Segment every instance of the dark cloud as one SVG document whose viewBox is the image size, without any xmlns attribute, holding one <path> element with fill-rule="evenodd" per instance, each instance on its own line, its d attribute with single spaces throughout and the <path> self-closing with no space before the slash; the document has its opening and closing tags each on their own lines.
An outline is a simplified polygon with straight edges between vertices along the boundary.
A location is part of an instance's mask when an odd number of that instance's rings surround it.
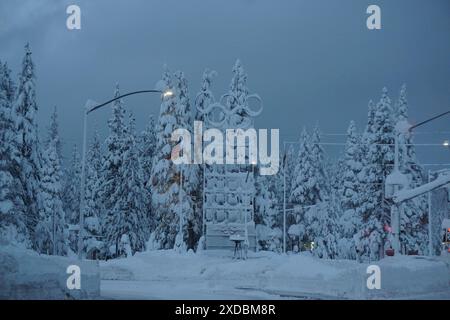
<svg viewBox="0 0 450 320">
<path fill-rule="evenodd" d="M 324 132 L 345 132 L 350 119 L 356 120 L 361 130 L 365 124 L 368 99 L 378 100 L 383 85 L 390 89 L 391 97 L 395 99 L 402 82 L 408 85 L 411 118 L 416 121 L 450 108 L 450 41 L 450 2 L 446 0 L 423 1 L 417 0 L 376 1 L 382 8 L 382 31 L 369 31 L 366 27 L 366 8 L 372 2 L 356 0 L 336 1 L 263 0 L 259 1 L 179 0 L 82 1 L 2 0 L 0 4 L 0 59 L 5 60 L 18 72 L 24 43 L 31 42 L 37 67 L 41 131 L 45 128 L 50 111 L 55 104 L 59 107 L 63 139 L 66 143 L 65 150 L 70 150 L 70 145 L 81 141 L 81 109 L 88 97 L 101 102 L 111 96 L 116 82 L 120 82 L 123 91 L 152 87 L 159 77 L 163 64 L 167 63 L 172 70 L 182 69 L 189 78 L 191 95 L 198 91 L 201 73 L 206 66 L 219 72 L 213 87 L 217 96 L 228 90 L 232 64 L 239 57 L 247 68 L 250 90 L 259 93 L 264 100 L 265 110 L 257 120 L 258 127 L 281 128 L 282 139 L 296 140 L 301 127 L 319 124 Z M 157 97 L 141 96 L 126 101 L 138 118 L 138 125 L 142 128 L 149 113 L 158 113 L 159 106 Z M 450 162 L 450 151 L 434 147 L 421 147 L 418 152 L 423 162 Z M 82 12 L 82 31 L 66 30 L 66 7 L 70 4 L 80 5 Z M 106 120 L 111 114 L 105 109 L 90 119 L 90 125 L 97 123 L 103 134 L 107 133 Z M 449 131 L 448 119 L 436 122 L 421 131 Z M 443 140 L 445 135 L 417 135 L 417 141 L 437 143 Z M 337 151 L 331 147 L 327 151 L 331 154 Z"/>
</svg>

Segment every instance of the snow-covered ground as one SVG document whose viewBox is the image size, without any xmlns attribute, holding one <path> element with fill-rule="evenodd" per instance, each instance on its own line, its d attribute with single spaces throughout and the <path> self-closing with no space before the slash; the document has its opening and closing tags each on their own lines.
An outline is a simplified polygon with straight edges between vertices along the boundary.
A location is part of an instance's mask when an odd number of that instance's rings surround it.
<svg viewBox="0 0 450 320">
<path fill-rule="evenodd" d="M 199 253 L 179 254 L 173 251 L 151 251 L 137 254 L 131 258 L 114 260 L 100 263 L 101 277 L 101 295 L 105 298 L 138 299 L 312 299 L 404 299 L 450 299 L 450 273 L 449 264 L 438 258 L 416 257 L 397 257 L 385 259 L 376 263 L 381 268 L 381 290 L 368 290 L 366 283 L 369 276 L 366 271 L 368 265 L 346 260 L 322 260 L 314 258 L 307 254 L 281 255 L 270 252 L 249 253 L 249 260 L 233 260 L 230 251 L 206 251 Z"/>
<path fill-rule="evenodd" d="M 100 290 L 100 277 L 98 265 L 97 261 L 86 260 L 80 261 L 75 257 L 67 257 L 43 255 L 20 247 L 7 245 L 0 243 L 0 299 L 95 299 L 99 298 Z M 67 268 L 72 265 L 77 265 L 80 269 L 80 289 L 69 289 L 67 286 L 67 279 L 71 276 L 67 272 Z"/>
<path fill-rule="evenodd" d="M 172 250 L 149 251 L 137 254 L 133 257 L 100 262 L 100 269 L 95 261 L 79 261 L 73 258 L 40 255 L 32 251 L 8 246 L 0 246 L 0 298 L 13 299 L 32 299 L 97 298 L 100 292 L 101 298 L 114 299 L 379 299 L 450 299 L 450 275 L 449 262 L 439 258 L 401 256 L 388 258 L 375 263 L 381 270 L 381 290 L 368 290 L 366 283 L 369 276 L 366 271 L 368 265 L 346 260 L 327 260 L 314 258 L 308 254 L 281 255 L 270 252 L 250 252 L 248 260 L 233 260 L 231 251 L 205 251 L 198 253 L 179 254 Z M 66 269 L 69 264 L 78 264 L 81 268 L 82 291 L 67 290 L 66 283 L 67 276 Z"/>
</svg>

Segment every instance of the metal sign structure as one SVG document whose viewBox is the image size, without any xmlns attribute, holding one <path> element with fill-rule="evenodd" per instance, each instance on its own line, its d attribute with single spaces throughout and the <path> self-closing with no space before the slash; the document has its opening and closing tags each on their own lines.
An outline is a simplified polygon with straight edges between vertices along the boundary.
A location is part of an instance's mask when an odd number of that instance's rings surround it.
<svg viewBox="0 0 450 320">
<path fill-rule="evenodd" d="M 203 200 L 203 230 L 207 250 L 220 249 L 233 249 L 233 242 L 229 239 L 238 235 L 245 238 L 245 243 L 250 250 L 256 250 L 256 235 L 254 219 L 255 181 L 254 174 L 255 164 L 215 164 L 211 165 L 203 164 L 204 179 Z M 253 127 L 253 118 L 259 115 L 263 110 L 262 102 L 259 96 L 254 94 L 237 97 L 230 94 L 222 95 L 218 102 L 214 101 L 211 91 L 202 92 L 197 96 L 195 105 L 200 113 L 206 128 L 215 128 L 221 130 L 224 134 L 226 129 L 247 129 Z M 205 108 L 200 107 L 199 99 L 208 98 L 211 103 Z M 257 111 L 249 107 L 252 101 L 258 105 Z"/>
</svg>

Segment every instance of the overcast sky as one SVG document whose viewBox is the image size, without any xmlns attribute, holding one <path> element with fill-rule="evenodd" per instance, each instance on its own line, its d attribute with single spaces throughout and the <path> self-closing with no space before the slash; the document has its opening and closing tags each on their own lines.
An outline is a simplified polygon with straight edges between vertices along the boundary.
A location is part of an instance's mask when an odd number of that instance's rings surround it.
<svg viewBox="0 0 450 320">
<path fill-rule="evenodd" d="M 392 99 L 396 99 L 401 83 L 407 83 L 411 122 L 415 122 L 450 109 L 450 0 L 400 0 L 388 1 L 342 0 L 338 1 L 284 0 L 131 0 L 123 1 L 101 0 L 75 1 L 29 0 L 0 0 L 0 59 L 9 63 L 16 75 L 19 71 L 25 42 L 30 42 L 36 65 L 40 131 L 45 129 L 53 106 L 58 106 L 62 137 L 67 155 L 73 143 L 81 144 L 82 107 L 88 98 L 102 102 L 112 96 L 115 83 L 120 82 L 122 92 L 152 88 L 160 76 L 164 62 L 174 71 L 180 69 L 186 73 L 192 97 L 198 91 L 202 72 L 207 67 L 219 71 L 212 87 L 217 97 L 226 92 L 231 78 L 231 69 L 236 59 L 241 59 L 247 72 L 250 91 L 260 95 L 264 102 L 264 113 L 255 121 L 259 128 L 279 128 L 282 140 L 296 140 L 303 125 L 311 129 L 317 122 L 324 133 L 344 133 L 350 120 L 355 120 L 360 130 L 365 126 L 368 99 L 378 100 L 383 86 L 387 86 Z M 136 114 L 140 130 L 150 113 L 159 114 L 158 97 L 145 95 L 127 99 L 126 104 Z M 416 143 L 441 143 L 450 136 L 442 131 L 450 131 L 450 117 L 417 130 Z M 422 163 L 450 163 L 450 150 L 442 147 L 417 147 Z M 382 30 L 371 31 L 366 28 L 366 8 L 371 4 L 378 4 L 382 11 Z M 81 7 L 81 30 L 69 31 L 66 27 L 66 8 L 71 3 Z M 104 137 L 107 133 L 106 121 L 110 116 L 110 110 L 103 110 L 89 118 L 90 129 L 96 123 Z M 344 141 L 343 137 L 323 136 L 324 141 Z M 343 148 L 325 147 L 329 154 L 334 154 Z"/>
</svg>

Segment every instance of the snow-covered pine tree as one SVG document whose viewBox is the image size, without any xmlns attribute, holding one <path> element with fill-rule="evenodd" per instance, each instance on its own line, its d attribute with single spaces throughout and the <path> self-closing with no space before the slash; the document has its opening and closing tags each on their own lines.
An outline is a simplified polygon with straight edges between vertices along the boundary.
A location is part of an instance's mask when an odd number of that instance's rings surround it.
<svg viewBox="0 0 450 320">
<path fill-rule="evenodd" d="M 78 148 L 76 144 L 74 144 L 72 150 L 69 169 L 68 170 L 66 179 L 64 189 L 63 197 L 64 209 L 66 216 L 67 223 L 75 225 L 78 224 L 80 211 L 80 199 L 81 167 L 80 154 Z"/>
<path fill-rule="evenodd" d="M 291 192 L 289 198 L 291 203 L 298 205 L 305 206 L 311 205 L 312 203 L 309 198 L 308 182 L 310 177 L 311 167 L 310 148 L 311 148 L 308 134 L 305 127 L 302 132 L 300 137 L 298 153 L 296 159 L 296 164 L 295 169 L 293 173 L 291 187 Z"/>
<path fill-rule="evenodd" d="M 160 108 L 160 113 L 157 126 L 157 136 L 156 151 L 152 168 L 151 182 L 152 188 L 152 212 L 154 212 L 155 222 L 155 228 L 150 239 L 150 243 L 151 249 L 173 249 L 175 240 L 179 227 L 177 210 L 178 200 L 178 189 L 180 180 L 179 171 L 172 161 L 171 156 L 172 149 L 177 143 L 171 141 L 171 134 L 177 127 L 177 119 L 175 107 L 177 102 L 176 96 L 177 92 L 173 95 L 164 97 Z M 164 85 L 164 90 L 173 89 L 173 85 L 171 73 L 165 65 L 161 81 Z"/>
<path fill-rule="evenodd" d="M 312 195 L 311 188 L 313 187 L 312 178 L 313 167 L 312 163 L 310 138 L 305 127 L 301 133 L 298 152 L 296 159 L 295 158 L 296 164 L 292 177 L 291 192 L 289 198 L 289 202 L 295 206 L 304 207 L 294 214 L 288 214 L 286 218 L 286 227 L 288 231 L 292 226 L 297 225 L 296 230 L 301 231 L 301 234 L 296 234 L 301 242 L 303 241 L 307 242 L 312 240 L 307 238 L 305 230 L 307 223 L 305 220 L 306 207 L 311 205 L 316 204 L 315 199 L 310 196 Z"/>
<path fill-rule="evenodd" d="M 291 173 L 294 172 L 296 163 L 295 160 L 295 152 L 294 145 L 290 144 L 287 148 L 286 159 L 286 164 L 283 168 L 283 170 L 286 170 L 286 195 L 288 196 L 291 192 L 292 178 L 293 178 Z"/>
<path fill-rule="evenodd" d="M 16 173 L 21 182 L 23 191 L 23 202 L 26 208 L 26 218 L 25 222 L 30 235 L 34 235 L 35 228 L 38 221 L 39 213 L 40 178 L 41 158 L 39 147 L 38 130 L 36 115 L 38 108 L 36 101 L 35 80 L 35 70 L 30 47 L 27 43 L 25 47 L 25 55 L 22 62 L 22 69 L 19 75 L 19 83 L 14 104 L 12 113 L 15 120 L 16 134 L 14 161 L 17 169 Z"/>
<path fill-rule="evenodd" d="M 85 196 L 85 208 L 84 213 L 85 217 L 84 222 L 84 253 L 88 254 L 97 250 L 101 251 L 103 247 L 102 239 L 98 238 L 102 235 L 102 225 L 104 213 L 100 195 L 101 180 L 102 156 L 100 140 L 97 130 L 95 132 L 87 154 L 86 169 Z"/>
<path fill-rule="evenodd" d="M 347 139 L 344 157 L 342 163 L 343 169 L 339 191 L 341 204 L 343 212 L 339 220 L 340 233 L 339 242 L 339 255 L 341 258 L 352 259 L 356 259 L 356 249 L 354 241 L 354 237 L 360 229 L 361 225 L 361 211 L 363 187 L 360 182 L 359 177 L 362 170 L 361 137 L 358 135 L 354 121 L 351 121 L 347 131 Z"/>
<path fill-rule="evenodd" d="M 116 246 L 116 254 L 121 249 L 128 255 L 126 248 L 119 248 L 122 244 L 130 247 L 132 255 L 136 252 L 145 250 L 146 237 L 149 226 L 144 206 L 143 191 L 143 175 L 139 160 L 136 139 L 135 121 L 132 115 L 130 115 L 129 127 L 125 132 L 123 143 L 124 147 L 122 155 L 121 165 L 118 168 L 118 178 L 115 191 L 112 195 L 115 200 L 114 207 L 108 213 L 106 217 L 107 221 L 107 226 L 105 235 L 108 246 Z M 123 239 L 127 239 L 128 244 L 121 243 Z"/>
<path fill-rule="evenodd" d="M 120 172 L 123 162 L 124 154 L 127 147 L 125 143 L 127 139 L 127 130 L 125 120 L 125 112 L 122 99 L 114 101 L 112 107 L 112 118 L 109 119 L 108 123 L 110 131 L 109 135 L 106 140 L 106 153 L 103 162 L 101 172 L 101 179 L 100 194 L 105 211 L 105 220 L 103 233 L 106 238 L 105 239 L 110 254 L 118 255 L 120 238 L 113 238 L 113 236 L 120 237 L 117 231 L 118 226 L 111 225 L 110 221 L 114 221 L 114 216 L 119 214 L 114 211 L 118 208 L 117 204 L 120 199 L 115 195 L 123 181 Z M 116 85 L 114 97 L 120 96 L 119 84 Z"/>
<path fill-rule="evenodd" d="M 199 121 L 204 121 L 203 114 L 196 108 L 200 108 L 202 110 L 206 109 L 214 100 L 213 94 L 211 90 L 212 79 L 218 74 L 215 70 L 205 69 L 202 75 L 200 92 L 198 92 L 196 102 L 195 119 Z"/>
<path fill-rule="evenodd" d="M 289 197 L 291 193 L 293 174 L 295 172 L 296 162 L 297 158 L 293 144 L 290 144 L 287 148 L 284 156 L 283 154 L 283 161 L 280 165 L 280 169 L 278 173 L 274 177 L 274 191 L 276 198 L 277 204 L 281 207 L 283 206 L 284 196 L 284 188 L 286 187 L 286 203 L 289 204 Z M 285 182 L 286 186 L 284 184 Z"/>
<path fill-rule="evenodd" d="M 382 191 L 380 188 L 380 183 L 378 178 L 380 175 L 377 163 L 378 146 L 376 144 L 376 131 L 378 130 L 375 126 L 375 107 L 372 101 L 369 101 L 368 110 L 368 118 L 366 128 L 363 134 L 361 146 L 362 148 L 362 160 L 363 168 L 359 175 L 359 180 L 363 187 L 361 194 L 362 199 L 361 214 L 361 228 L 357 234 L 353 238 L 356 248 L 356 256 L 359 261 L 369 260 L 371 256 L 371 250 L 370 239 L 379 239 L 381 226 L 377 216 L 377 207 L 382 196 Z M 378 252 L 372 253 L 372 260 L 376 260 Z M 372 231 L 374 232 L 373 236 L 369 239 Z"/>
<path fill-rule="evenodd" d="M 300 139 L 300 143 L 297 158 L 297 164 L 292 178 L 291 193 L 291 202 L 304 206 L 314 205 L 322 201 L 326 200 L 327 189 L 325 175 L 325 171 L 323 166 L 324 162 L 323 150 L 320 144 L 320 133 L 317 127 L 314 130 L 311 140 L 309 137 L 305 129 L 303 129 Z"/>
<path fill-rule="evenodd" d="M 335 199 L 330 194 L 330 190 L 325 173 L 324 151 L 320 143 L 320 131 L 317 125 L 312 132 L 309 155 L 310 161 L 308 179 L 306 183 L 307 191 L 307 196 L 309 204 L 314 206 L 306 211 L 304 219 L 306 223 L 306 235 L 310 242 L 314 242 L 315 251 L 313 251 L 316 256 L 324 258 L 336 258 L 337 254 L 337 242 L 336 237 L 337 231 L 337 207 L 331 199 Z"/>
<path fill-rule="evenodd" d="M 374 125 L 376 129 L 377 141 L 379 152 L 379 164 L 381 168 L 382 177 L 384 178 L 393 170 L 394 158 L 394 119 L 393 117 L 394 113 L 391 104 L 391 100 L 388 95 L 388 91 L 385 86 L 382 91 L 382 96 L 376 107 L 375 116 L 375 123 Z"/>
<path fill-rule="evenodd" d="M 344 165 L 343 182 L 341 186 L 342 199 L 341 201 L 344 210 L 357 209 L 360 203 L 359 192 L 361 187 L 358 180 L 358 176 L 362 169 L 360 147 L 361 142 L 354 121 L 351 121 L 347 131 L 347 137 L 343 167 Z"/>
<path fill-rule="evenodd" d="M 275 183 L 275 177 L 257 174 L 256 177 L 255 213 L 255 219 L 258 247 L 263 250 L 280 251 L 282 243 L 282 225 L 281 216 L 278 210 L 273 184 Z"/>
<path fill-rule="evenodd" d="M 183 239 L 187 249 L 191 249 L 195 250 L 202 233 L 202 178 L 200 165 L 196 164 L 180 165 L 178 170 L 182 170 L 183 177 L 182 186 L 185 197 L 180 197 L 184 203 L 180 206 L 185 208 L 182 215 L 184 228 L 183 235 Z M 193 133 L 193 124 L 194 120 L 193 113 L 189 99 L 188 83 L 183 72 L 179 71 L 174 74 L 175 82 L 175 90 L 177 93 L 176 100 L 177 98 L 176 111 L 177 121 L 179 128 L 184 128 Z"/>
<path fill-rule="evenodd" d="M 35 238 L 37 250 L 41 253 L 56 255 L 66 255 L 68 251 L 68 232 L 61 197 L 62 188 L 61 181 L 61 172 L 60 159 L 58 158 L 56 146 L 58 139 L 54 139 L 49 145 L 43 157 L 42 177 L 41 181 L 42 203 L 40 210 L 40 216 L 39 221 L 36 227 Z"/>
<path fill-rule="evenodd" d="M 2 142 L 0 145 L 0 237 L 8 241 L 23 243 L 28 246 L 30 238 L 25 222 L 26 220 L 23 198 L 23 191 L 21 181 L 19 178 L 20 170 L 18 163 L 13 161 L 15 152 L 16 142 L 16 130 L 12 113 L 12 107 L 15 87 L 10 77 L 10 71 L 7 65 L 0 62 L 0 139 Z"/>
<path fill-rule="evenodd" d="M 428 236 L 427 231 L 427 224 L 428 219 L 427 212 L 427 195 L 423 195 L 408 201 L 403 204 L 403 212 L 400 223 L 400 241 L 406 254 L 412 251 L 416 251 L 420 254 L 426 254 L 427 250 L 427 240 Z M 415 188 L 425 183 L 423 168 L 418 164 L 411 134 L 399 133 L 399 156 L 400 170 L 408 177 L 409 183 L 409 188 Z M 406 85 L 404 84 L 401 88 L 398 100 L 396 104 L 396 122 L 408 121 L 408 107 Z"/>
<path fill-rule="evenodd" d="M 232 81 L 231 79 L 229 94 L 227 98 L 226 105 L 230 111 L 240 105 L 246 105 L 246 99 L 248 95 L 247 80 L 247 76 L 240 60 L 237 59 L 234 66 L 232 70 L 233 74 Z M 246 124 L 249 120 L 245 111 L 243 110 L 237 112 L 231 117 L 230 121 L 232 126 L 239 127 Z"/>
<path fill-rule="evenodd" d="M 311 143 L 310 156 L 312 159 L 311 163 L 313 170 L 311 177 L 310 183 L 310 190 L 311 188 L 310 197 L 311 201 L 315 204 L 319 202 L 327 200 L 329 193 L 329 187 L 327 183 L 327 179 L 324 166 L 325 165 L 324 152 L 323 148 L 320 144 L 321 140 L 320 130 L 318 126 L 316 125 L 313 130 L 311 138 Z"/>
<path fill-rule="evenodd" d="M 6 98 L 10 103 L 12 108 L 16 94 L 17 87 L 13 80 L 11 76 L 11 69 L 10 71 L 8 64 L 5 62 L 2 66 L 0 61 L 0 68 L 2 75 L 2 79 L 0 83 L 0 86 L 2 91 Z"/>
<path fill-rule="evenodd" d="M 80 212 L 80 196 L 81 174 L 81 168 L 80 155 L 76 144 L 74 144 L 70 161 L 70 166 L 66 172 L 66 177 L 62 195 L 63 207 L 65 214 L 66 222 L 69 226 L 74 225 L 78 225 Z M 77 239 L 77 234 L 73 233 L 69 233 L 69 245 L 72 251 L 77 252 L 78 248 Z"/>
<path fill-rule="evenodd" d="M 364 134 L 369 135 L 374 133 L 375 131 L 375 126 L 374 128 L 375 122 L 375 117 L 376 107 L 373 101 L 371 100 L 369 100 L 368 107 L 368 112 L 366 129 L 364 133 Z"/>
<path fill-rule="evenodd" d="M 139 155 L 141 165 L 143 173 L 144 193 L 143 197 L 143 201 L 145 202 L 144 206 L 149 224 L 149 228 L 147 231 L 148 235 L 146 236 L 149 237 L 151 232 L 154 228 L 153 214 L 151 210 L 151 197 L 152 192 L 151 183 L 151 177 L 152 167 L 154 155 L 156 152 L 156 142 L 155 121 L 153 115 L 150 116 L 144 131 L 140 135 L 138 143 Z"/>
<path fill-rule="evenodd" d="M 394 138 L 393 111 L 387 89 L 383 88 L 381 98 L 374 110 L 371 103 L 369 107 L 368 125 L 363 136 L 363 143 L 365 146 L 365 156 L 363 160 L 363 164 L 364 169 L 360 174 L 362 183 L 365 187 L 363 196 L 364 198 L 361 212 L 363 225 L 361 230 L 355 238 L 358 259 L 367 260 L 376 260 L 380 259 L 384 245 L 384 240 L 386 235 L 382 227 L 389 223 L 390 217 L 390 207 L 384 200 L 384 184 L 385 178 L 393 169 L 394 152 L 393 148 Z"/>
<path fill-rule="evenodd" d="M 150 184 L 151 171 L 152 167 L 153 158 L 155 153 L 156 141 L 155 123 L 154 116 L 150 115 L 146 126 L 139 139 L 139 144 L 140 160 L 144 176 L 143 175 L 145 185 Z"/>
<path fill-rule="evenodd" d="M 385 179 L 392 171 L 394 167 L 394 148 L 395 136 L 394 116 L 394 111 L 391 105 L 391 100 L 388 95 L 388 91 L 385 86 L 382 91 L 382 96 L 376 107 L 375 116 L 375 127 L 378 128 L 377 135 L 377 140 L 379 156 L 378 161 L 381 171 L 381 175 L 379 178 L 380 198 L 378 207 L 379 209 L 379 226 L 381 226 L 379 233 L 375 238 L 372 235 L 371 240 L 376 239 L 377 244 L 373 243 L 372 247 L 372 251 L 375 251 L 374 247 L 379 247 L 383 250 L 383 245 L 386 234 L 383 229 L 383 226 L 387 225 L 390 221 L 390 205 L 384 200 L 384 185 Z"/>
<path fill-rule="evenodd" d="M 334 162 L 328 160 L 325 165 L 326 176 L 328 177 L 330 190 L 339 193 L 339 190 L 343 191 L 342 190 L 342 182 L 344 179 L 345 163 L 344 159 L 344 155 L 342 155 Z"/>
<path fill-rule="evenodd" d="M 337 240 L 338 232 L 338 226 L 336 212 L 340 211 L 338 208 L 339 204 L 337 200 L 334 196 L 330 196 L 326 202 L 321 202 L 307 210 L 305 214 L 305 220 L 307 223 L 306 230 L 309 240 L 313 242 L 313 255 L 320 258 L 329 259 L 334 259 L 338 257 L 338 244 Z"/>
<path fill-rule="evenodd" d="M 58 118 L 57 107 L 55 106 L 52 113 L 51 118 L 50 125 L 48 129 L 48 135 L 46 140 L 45 143 L 46 149 L 52 141 L 56 141 L 56 150 L 58 154 L 58 158 L 59 158 L 61 162 L 63 160 L 62 155 L 62 145 L 59 133 L 59 127 Z"/>
</svg>

